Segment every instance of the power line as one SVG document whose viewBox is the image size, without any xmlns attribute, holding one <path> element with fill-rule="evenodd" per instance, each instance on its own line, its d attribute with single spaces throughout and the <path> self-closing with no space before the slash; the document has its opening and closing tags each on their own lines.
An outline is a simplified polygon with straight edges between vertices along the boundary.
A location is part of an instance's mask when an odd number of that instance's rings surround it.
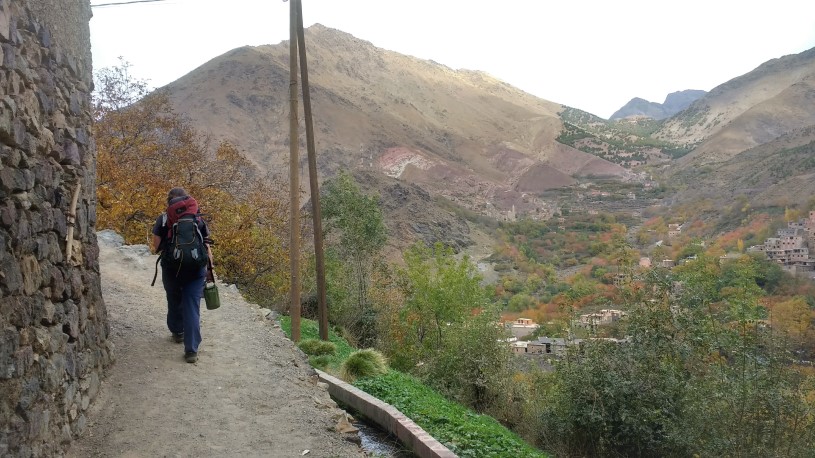
<svg viewBox="0 0 815 458">
<path fill-rule="evenodd" d="M 129 1 L 120 2 L 112 3 L 107 3 L 91 5 L 92 8 L 99 7 L 104 7 L 124 5 L 142 3 L 161 2 L 167 0 L 133 0 Z"/>
</svg>

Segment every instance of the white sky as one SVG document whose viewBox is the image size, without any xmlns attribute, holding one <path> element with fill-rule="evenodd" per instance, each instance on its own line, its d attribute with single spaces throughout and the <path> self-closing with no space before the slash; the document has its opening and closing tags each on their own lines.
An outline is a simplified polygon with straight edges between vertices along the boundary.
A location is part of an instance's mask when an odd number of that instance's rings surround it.
<svg viewBox="0 0 815 458">
<path fill-rule="evenodd" d="M 578 108 L 606 118 L 635 96 L 661 104 L 668 93 L 685 89 L 709 89 L 751 70 L 767 60 L 815 47 L 815 0 L 490 0 L 302 0 L 305 27 L 317 23 L 346 32 L 384 49 L 435 61 L 451 67 L 481 70 L 541 98 Z M 288 38 L 289 4 L 279 0 L 166 0 L 158 2 L 94 8 L 90 25 L 95 69 L 116 65 L 120 56 L 132 64 L 132 73 L 156 87 L 170 83 L 214 57 L 244 45 L 276 44 Z M 91 0 L 92 5 L 128 0 Z"/>
</svg>

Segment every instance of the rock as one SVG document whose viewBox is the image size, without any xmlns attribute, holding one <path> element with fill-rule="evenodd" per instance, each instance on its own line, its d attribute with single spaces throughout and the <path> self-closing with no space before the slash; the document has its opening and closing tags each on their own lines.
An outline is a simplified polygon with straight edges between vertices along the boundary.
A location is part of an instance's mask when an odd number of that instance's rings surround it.
<svg viewBox="0 0 815 458">
<path fill-rule="evenodd" d="M 25 257 L 22 261 L 23 287 L 23 291 L 26 295 L 30 296 L 39 289 L 42 281 L 41 269 L 36 257 L 31 255 Z"/>
<path fill-rule="evenodd" d="M 33 189 L 35 180 L 34 172 L 28 169 L 23 169 L 5 168 L 0 171 L 0 189 L 9 193 L 17 193 Z"/>
<path fill-rule="evenodd" d="M 40 354 L 49 352 L 51 347 L 50 342 L 51 337 L 50 332 L 45 329 L 41 327 L 33 327 L 34 335 L 33 348 Z"/>
<path fill-rule="evenodd" d="M 11 41 L 11 18 L 9 4 L 8 0 L 4 0 L 0 2 L 0 38 L 4 41 Z"/>
<path fill-rule="evenodd" d="M 15 373 L 15 360 L 14 356 L 17 351 L 19 343 L 19 336 L 15 328 L 11 327 L 0 330 L 0 380 L 11 378 Z"/>
<path fill-rule="evenodd" d="M 336 430 L 341 433 L 345 434 L 350 433 L 357 434 L 360 430 L 354 426 L 349 420 L 347 414 L 341 416 L 336 426 Z"/>
<path fill-rule="evenodd" d="M 112 230 L 107 229 L 97 232 L 97 238 L 100 245 L 111 247 L 121 247 L 124 243 L 124 238 L 119 234 Z"/>
</svg>

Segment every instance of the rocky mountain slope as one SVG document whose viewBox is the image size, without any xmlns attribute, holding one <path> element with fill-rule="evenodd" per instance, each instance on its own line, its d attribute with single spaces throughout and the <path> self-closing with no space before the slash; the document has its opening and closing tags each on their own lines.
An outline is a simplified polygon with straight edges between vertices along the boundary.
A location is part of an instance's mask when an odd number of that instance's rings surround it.
<svg viewBox="0 0 815 458">
<path fill-rule="evenodd" d="M 683 160 L 679 167 L 684 168 L 725 161 L 746 150 L 770 142 L 787 133 L 815 124 L 815 48 L 798 54 L 786 56 L 768 61 L 752 71 L 718 86 L 685 110 L 667 121 L 653 136 L 677 143 L 699 145 Z"/>
<path fill-rule="evenodd" d="M 635 97 L 613 114 L 609 119 L 612 120 L 621 119 L 634 116 L 643 116 L 658 120 L 668 118 L 687 108 L 693 102 L 704 96 L 707 92 L 700 90 L 684 90 L 668 94 L 665 100 L 662 104 Z"/>
<path fill-rule="evenodd" d="M 678 113 L 661 121 L 637 115 L 610 121 L 533 96 L 478 71 L 460 70 L 378 48 L 368 42 L 318 24 L 305 30 L 320 179 L 332 176 L 340 169 L 353 169 L 369 191 L 382 196 L 386 219 L 401 245 L 417 239 L 439 240 L 461 249 L 472 244 L 473 225 L 461 220 L 447 204 L 500 220 L 525 215 L 546 219 L 557 210 L 558 203 L 548 198 L 549 191 L 606 180 L 640 183 L 668 180 L 678 195 L 670 196 L 674 202 L 711 198 L 724 202 L 736 195 L 748 195 L 768 201 L 795 195 L 807 187 L 811 128 L 815 123 L 815 49 L 772 60 L 704 94 L 700 91 L 683 91 L 669 95 L 659 109 L 665 113 L 677 110 L 696 97 L 702 96 Z M 287 41 L 274 45 L 238 48 L 215 58 L 165 88 L 178 111 L 190 119 L 194 127 L 218 140 L 228 140 L 242 149 L 261 170 L 287 174 L 288 164 L 289 61 Z M 301 135 L 301 169 L 306 171 L 305 140 Z M 401 212 L 402 204 L 413 210 Z"/>
<path fill-rule="evenodd" d="M 813 133 L 815 129 L 815 48 L 798 54 L 786 56 L 766 62 L 751 72 L 724 83 L 677 115 L 666 121 L 654 136 L 676 142 L 689 142 L 697 145 L 691 153 L 677 161 L 666 170 L 679 191 L 678 200 L 683 201 L 706 198 L 723 201 L 742 195 L 760 205 L 784 205 L 807 199 L 814 189 L 810 184 L 815 168 L 813 161 Z"/>
<path fill-rule="evenodd" d="M 526 205 L 523 195 L 573 184 L 579 177 L 592 176 L 622 180 L 631 179 L 631 173 L 623 167 L 555 141 L 563 127 L 559 116 L 562 106 L 527 94 L 482 72 L 451 69 L 443 65 L 384 50 L 348 34 L 316 24 L 305 31 L 319 166 L 322 179 L 342 168 L 366 169 L 418 185 L 434 196 L 441 196 L 480 213 L 503 212 Z M 167 87 L 176 108 L 193 122 L 194 126 L 218 139 L 228 140 L 246 152 L 261 169 L 275 171 L 288 168 L 288 42 L 275 45 L 239 48 L 213 59 Z"/>
</svg>

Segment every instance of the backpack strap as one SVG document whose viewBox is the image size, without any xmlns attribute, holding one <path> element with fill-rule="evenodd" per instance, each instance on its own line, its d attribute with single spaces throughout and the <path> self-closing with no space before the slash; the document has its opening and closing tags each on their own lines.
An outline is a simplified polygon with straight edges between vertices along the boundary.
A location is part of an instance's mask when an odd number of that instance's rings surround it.
<svg viewBox="0 0 815 458">
<path fill-rule="evenodd" d="M 153 279 L 151 283 L 151 287 L 154 286 L 155 282 L 156 282 L 158 269 L 159 263 L 162 257 L 163 252 L 160 252 L 155 265 L 155 270 Z"/>
<path fill-rule="evenodd" d="M 166 231 L 164 235 L 163 235 L 158 247 L 157 250 L 159 254 L 155 264 L 155 270 L 153 279 L 151 283 L 151 288 L 155 283 L 157 278 L 158 268 L 160 262 L 162 257 L 167 234 Z M 168 218 L 166 212 L 161 215 L 161 226 L 166 229 L 167 227 Z"/>
</svg>

